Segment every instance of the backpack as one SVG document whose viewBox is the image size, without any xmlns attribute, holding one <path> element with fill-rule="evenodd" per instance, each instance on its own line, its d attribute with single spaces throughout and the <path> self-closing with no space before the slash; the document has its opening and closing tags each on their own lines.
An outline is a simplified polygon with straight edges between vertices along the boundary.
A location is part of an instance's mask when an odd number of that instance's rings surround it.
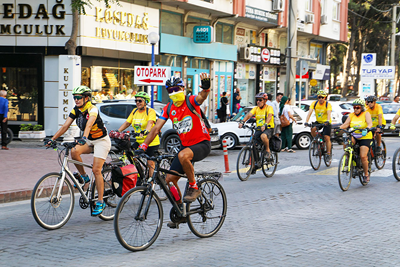
<svg viewBox="0 0 400 267">
<path fill-rule="evenodd" d="M 134 164 L 130 164 L 122 167 L 113 167 L 112 170 L 112 177 L 111 175 L 112 187 L 113 191 L 118 197 L 122 197 L 125 193 L 136 186 L 137 179 L 138 175 L 138 172 Z"/>
<path fill-rule="evenodd" d="M 318 102 L 317 100 L 314 105 L 314 109 L 313 107 L 314 111 Z M 328 106 L 328 101 L 326 101 L 326 109 Z"/>
<path fill-rule="evenodd" d="M 132 115 L 134 116 L 138 109 L 139 108 L 135 108 Z M 148 117 L 149 110 L 148 106 L 147 108 L 146 106 L 146 114 Z"/>
<path fill-rule="evenodd" d="M 188 96 L 185 96 L 185 100 L 188 107 L 191 112 L 198 116 L 199 119 L 204 122 L 205 125 L 209 133 L 213 132 L 210 124 L 208 120 L 201 109 L 200 110 L 200 114 L 198 113 L 190 102 L 190 100 Z M 167 112 L 168 116 L 170 116 L 171 105 L 173 104 L 173 101 L 171 100 L 168 105 Z M 201 113 L 201 117 L 200 115 Z"/>
</svg>

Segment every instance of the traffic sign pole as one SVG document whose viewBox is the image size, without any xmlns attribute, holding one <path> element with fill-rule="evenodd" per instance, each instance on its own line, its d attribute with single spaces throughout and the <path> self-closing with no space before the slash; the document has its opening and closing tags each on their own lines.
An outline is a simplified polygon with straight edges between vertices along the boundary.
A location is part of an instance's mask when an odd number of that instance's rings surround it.
<svg viewBox="0 0 400 267">
<path fill-rule="evenodd" d="M 151 108 L 154 108 L 154 85 L 151 85 Z M 152 59 L 151 57 L 152 62 L 152 66 L 154 66 L 155 62 L 155 58 L 154 49 L 155 44 L 152 44 Z"/>
</svg>

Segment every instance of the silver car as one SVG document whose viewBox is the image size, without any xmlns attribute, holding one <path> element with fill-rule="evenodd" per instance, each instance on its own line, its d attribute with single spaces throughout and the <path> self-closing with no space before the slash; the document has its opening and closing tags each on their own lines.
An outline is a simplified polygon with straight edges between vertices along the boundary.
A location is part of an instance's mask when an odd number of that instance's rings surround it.
<svg viewBox="0 0 400 267">
<path fill-rule="evenodd" d="M 117 130 L 126 120 L 132 111 L 136 106 L 135 101 L 131 99 L 129 100 L 108 100 L 95 104 L 99 109 L 100 115 L 108 131 Z M 176 153 L 180 150 L 181 142 L 176 130 L 173 127 L 172 123 L 169 119 L 164 126 L 161 131 L 161 135 L 160 144 L 162 148 L 164 148 L 167 153 Z M 218 133 L 218 129 L 211 123 L 212 128 L 211 137 L 211 145 L 212 149 L 220 147 L 220 142 Z M 154 108 L 156 112 L 158 118 L 160 116 L 161 112 L 165 105 L 165 104 L 158 102 L 154 102 Z M 132 126 L 128 126 L 127 130 L 133 131 Z"/>
</svg>

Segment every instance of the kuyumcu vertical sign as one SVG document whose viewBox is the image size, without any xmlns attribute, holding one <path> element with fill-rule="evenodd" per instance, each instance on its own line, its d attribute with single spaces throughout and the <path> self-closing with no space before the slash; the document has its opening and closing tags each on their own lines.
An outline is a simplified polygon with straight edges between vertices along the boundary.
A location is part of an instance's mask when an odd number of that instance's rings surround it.
<svg viewBox="0 0 400 267">
<path fill-rule="evenodd" d="M 72 95 L 72 91 L 74 87 L 80 85 L 81 81 L 81 60 L 80 56 L 59 55 L 59 59 L 58 90 L 59 90 L 58 109 L 58 125 L 61 126 L 65 123 L 65 120 L 69 117 L 69 113 L 75 105 Z M 79 136 L 79 128 L 78 131 L 75 123 L 75 126 L 70 129 L 65 135 Z"/>
</svg>

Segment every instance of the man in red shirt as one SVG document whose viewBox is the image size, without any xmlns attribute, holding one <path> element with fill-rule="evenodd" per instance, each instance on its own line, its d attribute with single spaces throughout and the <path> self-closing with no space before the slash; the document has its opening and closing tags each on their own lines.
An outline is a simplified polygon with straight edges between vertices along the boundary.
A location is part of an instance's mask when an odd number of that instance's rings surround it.
<svg viewBox="0 0 400 267">
<path fill-rule="evenodd" d="M 174 127 L 177 131 L 182 143 L 182 148 L 172 162 L 170 170 L 186 174 L 189 181 L 189 187 L 183 200 L 186 202 L 194 202 L 201 193 L 201 191 L 197 186 L 194 175 L 194 170 L 192 162 L 200 161 L 210 154 L 211 148 L 210 137 L 207 128 L 202 120 L 188 108 L 186 103 L 185 88 L 182 79 L 177 77 L 171 77 L 166 83 L 166 89 L 168 90 L 169 96 L 172 102 L 165 106 L 160 117 L 146 138 L 143 144 L 138 147 L 140 149 L 145 150 L 161 129 L 168 119 L 172 120 Z M 202 91 L 197 95 L 188 96 L 190 102 L 199 115 L 201 113 L 200 106 L 206 99 L 210 91 L 210 76 L 206 73 L 200 73 Z M 180 177 L 176 175 L 167 174 L 166 181 L 168 185 L 171 181 L 178 190 L 181 197 L 182 195 L 178 185 L 178 181 Z M 169 114 L 167 114 L 169 104 L 171 105 Z M 142 152 L 139 150 L 138 153 Z"/>
</svg>

